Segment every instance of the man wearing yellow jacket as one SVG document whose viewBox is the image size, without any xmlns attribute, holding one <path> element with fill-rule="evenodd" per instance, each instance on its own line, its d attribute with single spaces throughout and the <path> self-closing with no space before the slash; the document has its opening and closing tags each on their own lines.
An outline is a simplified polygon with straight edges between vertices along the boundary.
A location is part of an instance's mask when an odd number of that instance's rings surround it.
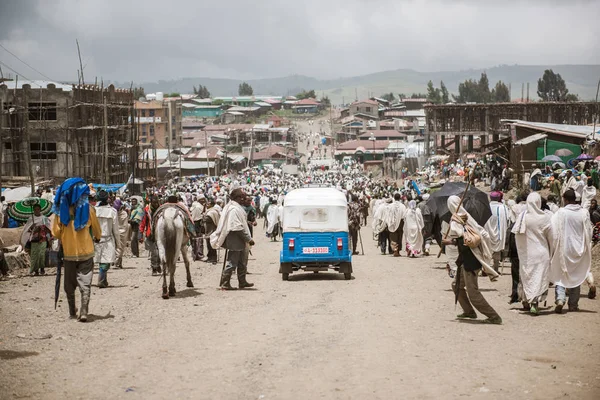
<svg viewBox="0 0 600 400">
<path fill-rule="evenodd" d="M 59 239 L 63 248 L 65 273 L 64 280 L 64 289 L 68 300 L 70 317 L 77 318 L 77 309 L 75 305 L 75 288 L 79 287 L 81 295 L 81 307 L 79 321 L 86 322 L 90 297 L 94 263 L 94 241 L 98 242 L 101 238 L 102 232 L 94 208 L 89 206 L 90 189 L 82 178 L 69 178 L 59 188 L 56 194 L 53 209 L 55 216 L 52 229 L 53 236 Z"/>
</svg>

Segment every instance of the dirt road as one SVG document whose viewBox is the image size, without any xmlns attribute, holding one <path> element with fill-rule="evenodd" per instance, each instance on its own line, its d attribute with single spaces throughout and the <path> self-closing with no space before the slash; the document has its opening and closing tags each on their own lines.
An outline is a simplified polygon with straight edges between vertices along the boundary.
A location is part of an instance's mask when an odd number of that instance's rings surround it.
<svg viewBox="0 0 600 400">
<path fill-rule="evenodd" d="M 198 262 L 193 264 L 194 289 L 186 289 L 183 263 L 177 274 L 178 297 L 161 300 L 159 278 L 150 276 L 148 259 L 127 259 L 124 270 L 110 270 L 108 289 L 93 288 L 89 324 L 69 320 L 64 293 L 58 311 L 53 310 L 54 276 L 15 279 L 0 283 L 0 398 L 71 399 L 162 398 L 185 399 L 388 399 L 399 398 L 444 399 L 464 397 L 492 399 L 542 399 L 560 398 L 597 399 L 600 393 L 598 300 L 581 299 L 581 312 L 556 315 L 546 308 L 539 317 L 532 317 L 507 305 L 510 283 L 509 270 L 498 284 L 480 278 L 484 294 L 505 320 L 501 327 L 456 321 L 450 280 L 435 256 L 421 259 L 393 258 L 378 254 L 368 229 L 363 230 L 366 255 L 354 257 L 355 280 L 345 281 L 341 275 L 324 273 L 292 275 L 289 282 L 283 282 L 278 273 L 279 243 L 268 242 L 259 227 L 254 255 L 249 264 L 256 290 L 225 292 L 217 289 L 221 267 Z"/>
</svg>

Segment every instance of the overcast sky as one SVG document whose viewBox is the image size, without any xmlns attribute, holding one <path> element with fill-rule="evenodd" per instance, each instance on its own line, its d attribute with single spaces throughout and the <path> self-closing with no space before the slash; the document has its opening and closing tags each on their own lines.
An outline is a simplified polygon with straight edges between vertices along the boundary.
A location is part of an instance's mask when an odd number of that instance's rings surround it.
<svg viewBox="0 0 600 400">
<path fill-rule="evenodd" d="M 554 0 L 445 0 L 251 0 L 0 0 L 0 44 L 39 71 L 55 80 L 77 80 L 78 63 L 75 38 L 80 42 L 86 82 L 97 76 L 113 80 L 142 82 L 188 77 L 239 78 L 243 79 L 284 76 L 298 74 L 324 78 L 351 76 L 401 68 L 432 71 L 490 67 L 501 64 L 600 64 L 600 1 Z M 40 75 L 0 47 L 0 65 L 6 75 L 9 66 L 29 79 L 42 79 Z"/>
</svg>

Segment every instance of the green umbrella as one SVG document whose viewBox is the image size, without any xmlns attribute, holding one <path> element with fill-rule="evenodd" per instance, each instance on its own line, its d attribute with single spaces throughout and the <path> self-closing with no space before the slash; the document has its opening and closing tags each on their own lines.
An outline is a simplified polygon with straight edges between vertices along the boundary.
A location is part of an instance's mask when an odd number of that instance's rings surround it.
<svg viewBox="0 0 600 400">
<path fill-rule="evenodd" d="M 46 216 L 50 214 L 52 206 L 51 202 L 41 198 L 35 197 L 27 198 L 15 203 L 8 208 L 8 214 L 14 219 L 21 222 L 26 222 L 33 213 L 33 209 L 35 205 L 39 205 L 41 208 L 41 214 Z"/>
</svg>

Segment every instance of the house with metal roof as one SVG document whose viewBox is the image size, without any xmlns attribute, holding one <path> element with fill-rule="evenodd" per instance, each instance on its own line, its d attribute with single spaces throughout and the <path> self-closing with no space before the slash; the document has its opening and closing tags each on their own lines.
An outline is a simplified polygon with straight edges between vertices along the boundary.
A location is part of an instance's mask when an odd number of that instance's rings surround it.
<svg viewBox="0 0 600 400">
<path fill-rule="evenodd" d="M 563 163 L 569 166 L 569 162 L 584 152 L 586 146 L 595 146 L 596 142 L 600 141 L 600 125 L 575 125 L 535 122 L 506 119 L 500 121 L 509 127 L 510 137 L 512 142 L 511 161 L 518 174 L 531 169 L 534 164 L 538 167 L 543 164 L 541 159 L 548 155 L 554 155 L 558 149 L 569 149 L 573 154 L 561 158 Z"/>
</svg>

